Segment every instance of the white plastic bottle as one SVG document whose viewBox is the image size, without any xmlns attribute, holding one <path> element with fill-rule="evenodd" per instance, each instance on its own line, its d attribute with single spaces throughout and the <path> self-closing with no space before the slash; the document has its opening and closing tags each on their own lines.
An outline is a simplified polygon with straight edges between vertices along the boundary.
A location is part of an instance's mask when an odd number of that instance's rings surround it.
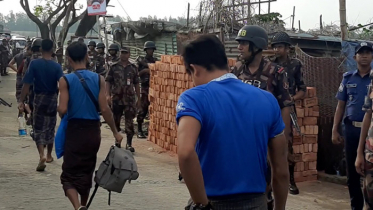
<svg viewBox="0 0 373 210">
<path fill-rule="evenodd" d="M 27 135 L 26 122 L 26 121 L 23 114 L 21 114 L 21 116 L 20 114 L 18 118 L 19 128 L 19 136 L 24 137 Z"/>
</svg>

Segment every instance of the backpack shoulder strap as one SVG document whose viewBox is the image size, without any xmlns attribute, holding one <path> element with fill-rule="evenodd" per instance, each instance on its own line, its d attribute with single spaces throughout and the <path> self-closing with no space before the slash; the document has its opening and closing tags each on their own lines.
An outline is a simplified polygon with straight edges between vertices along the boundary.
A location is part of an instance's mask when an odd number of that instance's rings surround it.
<svg viewBox="0 0 373 210">
<path fill-rule="evenodd" d="M 81 74 L 76 71 L 74 73 L 79 79 L 83 87 L 91 100 L 94 104 L 96 108 L 96 109 L 98 113 L 100 111 L 98 102 L 89 88 L 85 80 L 81 75 Z"/>
<path fill-rule="evenodd" d="M 92 202 L 95 196 L 95 194 L 96 194 L 99 187 L 99 186 L 96 182 L 95 187 L 95 188 L 92 194 L 86 207 L 88 208 L 86 209 L 88 209 Z"/>
</svg>

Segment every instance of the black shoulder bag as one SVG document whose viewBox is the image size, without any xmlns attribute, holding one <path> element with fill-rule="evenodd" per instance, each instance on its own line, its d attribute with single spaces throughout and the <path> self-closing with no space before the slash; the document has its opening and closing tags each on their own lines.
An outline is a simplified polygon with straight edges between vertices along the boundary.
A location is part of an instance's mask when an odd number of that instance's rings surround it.
<svg viewBox="0 0 373 210">
<path fill-rule="evenodd" d="M 98 102 L 89 88 L 85 80 L 81 75 L 81 74 L 76 71 L 74 73 L 79 79 L 83 87 L 91 100 L 94 104 L 98 113 L 100 112 L 100 110 Z M 98 81 L 100 84 L 100 78 L 99 76 L 99 81 Z"/>
</svg>

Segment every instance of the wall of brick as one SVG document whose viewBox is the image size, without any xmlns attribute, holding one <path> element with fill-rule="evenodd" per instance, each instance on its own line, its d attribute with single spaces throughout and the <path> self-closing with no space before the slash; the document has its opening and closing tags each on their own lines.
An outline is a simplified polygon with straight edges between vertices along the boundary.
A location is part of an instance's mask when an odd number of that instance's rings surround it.
<svg viewBox="0 0 373 210">
<path fill-rule="evenodd" d="M 295 155 L 296 166 L 295 167 L 295 174 L 294 174 L 296 182 L 309 181 L 313 180 L 317 180 L 317 172 L 316 168 L 317 164 L 318 140 L 318 131 L 319 133 L 318 124 L 319 112 L 318 99 L 316 96 L 316 88 L 312 87 L 308 87 L 306 97 L 302 100 L 296 101 L 296 110 L 298 118 L 298 123 L 301 129 L 301 135 L 298 134 L 296 130 L 294 130 L 294 137 L 293 148 Z"/>
</svg>

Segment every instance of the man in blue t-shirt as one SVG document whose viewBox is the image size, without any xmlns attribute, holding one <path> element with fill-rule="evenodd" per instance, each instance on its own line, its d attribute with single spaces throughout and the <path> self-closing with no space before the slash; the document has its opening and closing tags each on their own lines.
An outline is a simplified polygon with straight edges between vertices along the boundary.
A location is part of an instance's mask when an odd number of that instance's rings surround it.
<svg viewBox="0 0 373 210">
<path fill-rule="evenodd" d="M 215 36 L 203 35 L 185 47 L 183 55 L 187 73 L 191 75 L 196 87 L 186 91 L 180 96 L 177 106 L 178 139 L 178 154 L 181 173 L 189 190 L 193 202 L 191 202 L 192 209 L 243 209 L 254 209 L 267 210 L 267 202 L 265 194 L 266 188 L 267 148 L 269 153 L 273 174 L 273 189 L 276 202 L 275 210 L 285 209 L 286 201 L 288 192 L 289 176 L 287 165 L 287 142 L 283 134 L 284 125 L 278 103 L 272 94 L 238 80 L 235 75 L 228 73 L 229 69 L 223 44 Z"/>
<path fill-rule="evenodd" d="M 45 39 L 41 41 L 42 54 L 42 58 L 38 59 L 32 60 L 23 79 L 23 86 L 20 97 L 19 106 L 20 111 L 24 111 L 24 100 L 29 91 L 31 85 L 33 85 L 34 98 L 33 103 L 33 136 L 32 134 L 33 139 L 36 143 L 40 157 L 39 163 L 36 170 L 39 171 L 44 171 L 45 167 L 46 167 L 45 162 L 49 163 L 53 162 L 52 154 L 57 114 L 58 81 L 63 75 L 61 66 L 53 60 L 52 56 L 53 52 L 53 41 L 49 39 Z M 44 150 L 45 145 L 47 148 L 47 157 L 45 157 Z"/>
</svg>

